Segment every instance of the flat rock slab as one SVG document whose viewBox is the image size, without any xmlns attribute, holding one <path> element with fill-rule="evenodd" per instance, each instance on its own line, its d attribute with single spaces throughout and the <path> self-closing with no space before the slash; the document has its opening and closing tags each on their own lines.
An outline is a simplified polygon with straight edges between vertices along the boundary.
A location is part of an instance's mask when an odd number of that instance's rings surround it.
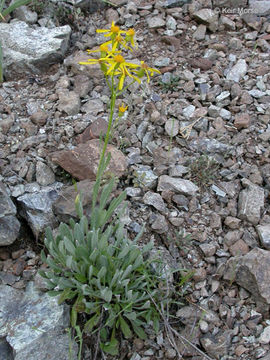
<svg viewBox="0 0 270 360">
<path fill-rule="evenodd" d="M 199 189 L 194 183 L 188 180 L 178 178 L 174 178 L 166 175 L 162 175 L 159 179 L 157 190 L 160 191 L 173 191 L 177 193 L 180 193 L 185 195 L 194 196 Z"/>
<path fill-rule="evenodd" d="M 255 225 L 259 223 L 261 216 L 262 209 L 264 208 L 264 189 L 252 183 L 249 180 L 245 179 L 242 182 L 247 188 L 241 191 L 239 195 L 238 206 L 238 217 L 243 220 L 246 220 L 250 222 Z"/>
<path fill-rule="evenodd" d="M 98 168 L 101 150 L 102 150 L 99 140 L 95 139 L 79 145 L 72 150 L 65 150 L 52 153 L 51 156 L 52 161 L 58 164 L 75 178 L 81 180 L 89 179 L 91 180 L 95 180 Z M 119 177 L 123 175 L 123 174 L 127 168 L 127 163 L 125 157 L 122 152 L 117 149 L 112 145 L 108 145 L 107 152 L 111 154 L 111 159 L 108 166 L 106 171 L 115 175 Z"/>
<path fill-rule="evenodd" d="M 4 77 L 5 75 L 6 80 L 14 80 L 14 77 L 19 77 L 24 76 L 27 74 L 34 74 L 39 73 L 49 68 L 54 63 L 61 61 L 68 48 L 71 31 L 71 27 L 67 25 L 50 29 L 45 27 L 35 28 L 30 27 L 29 25 L 22 21 L 18 21 L 11 23 L 0 23 L 0 38 L 2 43 L 3 51 Z"/>
<path fill-rule="evenodd" d="M 0 322 L 0 337 L 4 338 L 11 348 L 13 355 L 12 359 L 17 360 L 56 359 L 69 360 L 69 338 L 64 329 L 69 326 L 69 313 L 67 307 L 57 304 L 57 298 L 50 297 L 46 294 L 38 292 L 33 282 L 29 282 L 25 292 L 6 285 L 0 285 L 0 311 L 1 315 Z M 10 349 L 5 342 L 6 353 Z"/>
</svg>

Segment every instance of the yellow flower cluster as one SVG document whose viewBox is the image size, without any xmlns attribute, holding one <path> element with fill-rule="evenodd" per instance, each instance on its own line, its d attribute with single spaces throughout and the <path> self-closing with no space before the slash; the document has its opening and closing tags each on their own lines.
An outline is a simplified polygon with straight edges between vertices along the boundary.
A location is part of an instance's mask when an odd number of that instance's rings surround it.
<svg viewBox="0 0 270 360">
<path fill-rule="evenodd" d="M 118 79 L 118 90 L 122 90 L 127 76 L 140 83 L 143 76 L 147 75 L 147 82 L 151 81 L 149 76 L 153 76 L 155 72 L 159 74 L 159 70 L 148 67 L 146 63 L 142 60 L 140 65 L 135 63 L 127 62 L 122 54 L 123 49 L 132 51 L 132 48 L 136 48 L 137 46 L 134 29 L 130 29 L 126 31 L 122 30 L 113 22 L 112 23 L 110 29 L 98 29 L 96 33 L 104 33 L 104 36 L 111 39 L 101 45 L 98 50 L 88 50 L 88 53 L 96 52 L 100 52 L 100 57 L 97 59 L 89 59 L 85 62 L 80 62 L 80 64 L 87 65 L 100 64 L 102 70 L 106 76 L 115 77 Z"/>
</svg>

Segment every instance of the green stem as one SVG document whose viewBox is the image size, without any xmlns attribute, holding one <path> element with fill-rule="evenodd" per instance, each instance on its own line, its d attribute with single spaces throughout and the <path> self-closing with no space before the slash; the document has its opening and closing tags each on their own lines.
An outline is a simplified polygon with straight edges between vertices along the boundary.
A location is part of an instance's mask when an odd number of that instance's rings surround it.
<svg viewBox="0 0 270 360">
<path fill-rule="evenodd" d="M 113 72 L 111 79 L 111 92 L 110 111 L 108 125 L 107 131 L 105 137 L 104 143 L 100 159 L 97 173 L 96 177 L 98 180 L 101 175 L 102 177 L 102 169 L 104 172 L 103 166 L 106 152 L 110 136 L 112 126 L 113 118 L 114 113 L 115 105 L 117 94 L 116 90 L 114 86 L 114 74 Z"/>
</svg>

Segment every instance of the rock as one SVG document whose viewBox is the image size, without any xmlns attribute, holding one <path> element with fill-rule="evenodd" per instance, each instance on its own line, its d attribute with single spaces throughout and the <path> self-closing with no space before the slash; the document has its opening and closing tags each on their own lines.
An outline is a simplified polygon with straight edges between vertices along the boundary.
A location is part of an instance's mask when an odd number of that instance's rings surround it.
<svg viewBox="0 0 270 360">
<path fill-rule="evenodd" d="M 213 64 L 213 63 L 210 59 L 204 58 L 197 58 L 193 59 L 189 59 L 189 64 L 194 68 L 198 68 L 204 71 L 206 71 L 212 68 Z"/>
<path fill-rule="evenodd" d="M 83 51 L 78 51 L 69 56 L 64 60 L 64 64 L 73 74 L 78 75 L 87 75 L 88 77 L 97 81 L 99 81 L 104 78 L 104 75 L 100 68 L 101 67 L 97 64 L 88 66 L 80 64 L 82 62 L 86 62 L 89 58 L 89 54 Z"/>
<path fill-rule="evenodd" d="M 175 359 L 176 355 L 177 355 L 176 350 L 172 348 L 168 348 L 165 353 L 165 357 L 168 359 Z"/>
<path fill-rule="evenodd" d="M 218 27 L 218 14 L 212 10 L 207 8 L 203 9 L 202 9 L 193 13 L 194 18 L 198 21 L 206 25 L 207 25 L 208 29 L 213 32 L 217 31 Z"/>
<path fill-rule="evenodd" d="M 72 185 L 61 189 L 59 196 L 52 205 L 54 213 L 58 216 L 59 221 L 67 223 L 71 217 L 73 218 L 77 218 L 77 215 L 75 207 L 75 199 L 79 192 L 82 194 L 82 204 L 86 215 L 90 216 L 91 208 L 92 194 L 94 183 L 94 181 L 87 180 L 83 180 L 76 183 L 76 188 Z"/>
<path fill-rule="evenodd" d="M 48 118 L 48 114 L 45 112 L 47 111 L 39 110 L 35 112 L 30 116 L 30 119 L 34 124 L 42 126 L 46 124 Z"/>
<path fill-rule="evenodd" d="M 57 224 L 57 220 L 52 210 L 52 205 L 59 195 L 59 191 L 63 184 L 57 182 L 52 185 L 45 187 L 38 192 L 27 193 L 17 198 L 18 203 L 20 208 L 19 212 L 22 217 L 26 219 L 36 238 L 38 238 L 40 234 L 44 232 L 45 228 L 49 226 L 54 228 Z"/>
<path fill-rule="evenodd" d="M 95 116 L 99 113 L 104 111 L 104 109 L 103 102 L 99 99 L 89 99 L 82 107 L 82 111 L 88 113 L 86 114 Z"/>
<path fill-rule="evenodd" d="M 48 166 L 44 163 L 40 161 L 38 161 L 36 165 L 36 179 L 37 183 L 43 186 L 46 186 L 51 184 L 55 182 L 55 176 L 53 172 L 50 168 L 49 166 Z"/>
<path fill-rule="evenodd" d="M 261 1 L 255 0 L 250 0 L 250 10 L 252 14 L 260 15 L 265 16 L 269 16 L 270 14 L 270 4 L 268 0 L 259 0 Z"/>
<path fill-rule="evenodd" d="M 165 130 L 168 136 L 173 137 L 174 137 L 178 134 L 179 130 L 179 121 L 174 119 L 172 120 L 167 120 L 165 124 Z"/>
<path fill-rule="evenodd" d="M 225 7 L 231 8 L 242 7 L 246 7 L 248 4 L 248 0 L 213 0 L 213 7 L 216 8 L 214 7 L 227 8 Z"/>
<path fill-rule="evenodd" d="M 150 29 L 154 29 L 162 27 L 166 25 L 165 21 L 160 17 L 159 16 L 155 16 L 153 17 L 149 17 L 147 20 L 147 24 Z"/>
<path fill-rule="evenodd" d="M 242 114 L 238 114 L 235 116 L 234 125 L 238 130 L 244 129 L 245 128 L 249 128 L 250 124 L 250 118 L 248 113 L 244 114 L 240 113 Z"/>
<path fill-rule="evenodd" d="M 149 191 L 144 195 L 143 200 L 143 202 L 148 205 L 151 205 L 158 210 L 162 212 L 165 212 L 166 210 L 166 206 L 160 194 L 154 193 L 150 191 Z"/>
<path fill-rule="evenodd" d="M 200 41 L 204 40 L 205 39 L 206 31 L 206 26 L 202 24 L 200 25 L 199 25 L 195 32 L 194 31 L 193 37 L 195 40 Z"/>
<path fill-rule="evenodd" d="M 89 179 L 91 180 L 95 180 L 98 168 L 101 150 L 102 150 L 99 140 L 94 139 L 82 144 L 80 144 L 72 150 L 64 150 L 55 152 L 51 154 L 52 161 L 56 163 L 68 172 L 75 178 L 81 180 Z M 106 171 L 116 176 L 121 177 L 126 170 L 127 166 L 126 160 L 124 156 L 121 151 L 120 151 L 112 145 L 109 144 L 107 148 L 107 153 L 111 153 L 111 159 L 107 168 Z"/>
<path fill-rule="evenodd" d="M 228 215 L 225 219 L 224 224 L 230 228 L 231 229 L 238 229 L 239 227 L 240 222 L 241 224 L 241 220 L 235 217 L 229 216 Z"/>
<path fill-rule="evenodd" d="M 268 327 L 265 327 L 259 338 L 259 342 L 262 344 L 269 344 L 270 342 L 270 326 L 266 326 Z"/>
<path fill-rule="evenodd" d="M 252 294 L 257 302 L 261 303 L 262 302 L 270 305 L 270 289 L 269 285 L 270 271 L 269 265 L 270 261 L 270 252 L 259 248 L 255 248 L 247 254 L 240 258 L 234 258 L 236 267 L 235 272 L 235 281 L 241 286 Z"/>
<path fill-rule="evenodd" d="M 228 73 L 226 77 L 227 80 L 231 80 L 235 82 L 239 82 L 241 78 L 243 78 L 247 72 L 247 65 L 245 60 L 244 59 L 240 59 L 232 68 Z"/>
<path fill-rule="evenodd" d="M 187 107 L 183 109 L 183 115 L 186 119 L 190 119 L 188 118 L 192 117 L 193 114 L 195 110 L 195 106 L 194 105 L 191 105 L 187 106 Z"/>
<path fill-rule="evenodd" d="M 246 220 L 250 222 L 254 225 L 258 224 L 260 220 L 261 216 L 261 212 L 264 207 L 264 190 L 258 186 L 253 184 L 249 180 L 245 179 L 242 182 L 246 189 L 242 190 L 239 195 L 238 204 L 238 217 L 243 220 Z"/>
<path fill-rule="evenodd" d="M 168 231 L 168 225 L 166 219 L 163 215 L 159 214 L 156 214 L 155 217 L 155 219 L 151 226 L 152 229 L 156 232 L 160 234 L 162 234 Z"/>
<path fill-rule="evenodd" d="M 220 24 L 224 26 L 224 28 L 228 30 L 235 31 L 236 27 L 235 22 L 227 17 L 222 15 L 220 18 Z"/>
<path fill-rule="evenodd" d="M 215 153 L 222 154 L 231 152 L 233 148 L 231 145 L 225 144 L 218 141 L 216 139 L 200 138 L 201 139 L 196 139 L 191 141 L 190 144 L 190 148 L 194 150 L 198 151 L 202 153 L 209 153 L 207 154 Z"/>
<path fill-rule="evenodd" d="M 226 331 L 221 331 L 217 334 L 215 336 L 211 334 L 208 334 L 200 338 L 200 340 L 201 344 L 207 353 L 208 355 L 212 356 L 216 359 L 219 359 L 225 355 L 227 355 L 231 344 L 231 340 L 233 335 L 233 331 L 231 330 L 224 330 Z"/>
<path fill-rule="evenodd" d="M 15 216 L 17 212 L 16 207 L 10 198 L 3 183 L 0 181 L 0 246 L 4 246 L 11 245 L 18 237 L 20 229 L 20 223 Z"/>
<path fill-rule="evenodd" d="M 262 24 L 262 19 L 259 17 L 254 13 L 246 13 L 242 15 L 242 19 L 251 29 L 255 30 L 260 31 Z"/>
<path fill-rule="evenodd" d="M 181 177 L 185 174 L 189 172 L 189 169 L 187 167 L 180 165 L 174 165 L 176 166 L 171 166 L 169 170 L 169 176 L 176 177 Z"/>
<path fill-rule="evenodd" d="M 65 330 L 69 325 L 69 313 L 66 305 L 58 305 L 56 296 L 53 298 L 44 293 L 40 293 L 34 288 L 33 282 L 29 282 L 25 292 L 24 292 L 5 285 L 0 285 L 0 304 L 2 317 L 0 324 L 0 329 L 1 337 L 5 337 L 7 342 L 11 348 L 13 353 L 12 359 L 17 360 L 34 360 L 38 359 L 45 360 L 50 358 L 52 359 L 69 360 L 69 345 L 70 339 Z M 71 353 L 76 357 L 76 347 L 73 342 Z"/>
<path fill-rule="evenodd" d="M 89 79 L 86 75 L 80 74 L 81 75 L 76 75 L 74 78 L 74 91 L 82 98 L 86 97 L 93 87 L 93 82 L 89 80 Z"/>
<path fill-rule="evenodd" d="M 134 183 L 138 184 L 138 186 L 142 186 L 147 188 L 152 189 L 155 187 L 157 182 L 158 176 L 154 174 L 154 173 L 150 166 L 142 165 L 138 165 L 135 170 L 134 173 L 135 178 Z"/>
<path fill-rule="evenodd" d="M 76 92 L 72 91 L 63 91 L 63 88 L 59 93 L 59 103 L 57 107 L 59 111 L 66 113 L 68 115 L 76 115 L 80 110 L 80 108 L 81 104 L 79 95 Z"/>
<path fill-rule="evenodd" d="M 194 196 L 199 189 L 194 183 L 188 180 L 187 180 L 176 178 L 171 177 L 166 175 L 162 175 L 159 179 L 157 190 L 160 191 L 173 191 L 177 193 L 180 193 L 185 195 Z"/>
<path fill-rule="evenodd" d="M 89 140 L 95 139 L 99 139 L 100 137 L 105 135 L 107 131 L 108 125 L 107 121 L 102 118 L 99 118 L 96 120 L 84 130 L 84 132 L 77 137 L 77 143 L 84 143 L 88 141 Z"/>
<path fill-rule="evenodd" d="M 50 29 L 45 27 L 31 28 L 24 22 L 18 21 L 16 22 L 8 23 L 0 22 L 0 34 L 3 50 L 4 75 L 7 81 L 8 79 L 14 80 L 14 78 L 24 76 L 27 74 L 38 74 L 47 69 L 53 64 L 61 61 L 68 48 L 69 40 L 71 32 L 71 28 L 67 25 Z"/>
<path fill-rule="evenodd" d="M 37 22 L 38 16 L 36 12 L 32 11 L 26 6 L 21 6 L 14 10 L 14 14 L 17 19 L 27 23 L 30 24 L 34 24 Z"/>
<path fill-rule="evenodd" d="M 270 250 L 270 224 L 265 224 L 267 225 L 259 225 L 256 227 L 257 233 L 258 233 L 261 244 L 265 249 Z"/>
<path fill-rule="evenodd" d="M 231 246 L 230 247 L 230 253 L 234 256 L 244 255 L 248 253 L 249 249 L 248 245 L 241 239 L 237 241 Z"/>
</svg>

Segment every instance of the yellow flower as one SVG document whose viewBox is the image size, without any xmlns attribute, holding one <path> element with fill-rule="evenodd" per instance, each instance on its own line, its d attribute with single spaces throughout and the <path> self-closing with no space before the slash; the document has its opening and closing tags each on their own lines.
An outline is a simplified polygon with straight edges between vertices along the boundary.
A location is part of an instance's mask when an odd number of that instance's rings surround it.
<svg viewBox="0 0 270 360">
<path fill-rule="evenodd" d="M 126 31 L 120 30 L 119 26 L 115 25 L 114 21 L 112 21 L 111 28 L 109 29 L 97 29 L 96 32 L 99 33 L 107 33 L 103 36 L 108 37 L 115 38 L 118 34 L 125 33 L 126 33 Z"/>
<path fill-rule="evenodd" d="M 124 105 L 126 104 L 122 103 L 123 104 L 119 106 L 119 116 L 122 116 L 128 108 L 129 107 Z"/>
<path fill-rule="evenodd" d="M 110 75 L 111 73 L 115 71 L 114 75 L 118 76 L 119 75 L 120 75 L 118 87 L 119 90 L 122 90 L 124 83 L 125 77 L 128 76 L 132 78 L 140 83 L 140 79 L 132 74 L 128 69 L 135 69 L 141 66 L 133 63 L 126 62 L 123 56 L 119 54 L 111 58 L 106 59 L 106 62 L 111 65 L 110 66 L 106 74 L 106 75 Z"/>
<path fill-rule="evenodd" d="M 154 75 L 154 71 L 155 72 L 159 74 L 160 74 L 160 71 L 156 69 L 152 68 L 151 68 L 143 61 L 141 61 L 141 67 L 139 71 L 135 71 L 138 77 L 143 77 L 146 73 L 147 79 L 148 84 L 150 80 L 150 77 Z M 150 76 L 149 75 L 150 73 Z"/>
<path fill-rule="evenodd" d="M 137 48 L 138 47 L 137 43 L 135 39 L 135 34 L 136 34 L 134 29 L 132 28 L 130 29 L 126 32 L 126 36 L 125 40 L 131 43 L 132 46 Z"/>
</svg>

